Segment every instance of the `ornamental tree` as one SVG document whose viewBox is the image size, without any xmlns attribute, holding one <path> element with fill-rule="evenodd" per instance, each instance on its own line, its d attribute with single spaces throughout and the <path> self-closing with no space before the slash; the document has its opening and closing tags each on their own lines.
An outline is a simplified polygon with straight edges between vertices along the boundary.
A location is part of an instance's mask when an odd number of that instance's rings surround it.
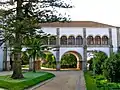
<svg viewBox="0 0 120 90">
<path fill-rule="evenodd" d="M 71 8 L 73 7 L 69 4 L 68 4 L 63 0 L 9 0 L 11 1 L 6 0 L 2 1 L 4 2 L 0 1 L 1 8 L 2 7 L 6 10 L 4 13 L 3 17 L 0 20 L 0 27 L 4 33 L 3 35 L 4 37 L 3 41 L 8 43 L 12 49 L 12 51 L 14 55 L 13 67 L 13 71 L 12 78 L 16 79 L 23 78 L 21 66 L 21 51 L 24 45 L 23 41 L 24 39 L 24 37 L 35 35 L 37 31 L 38 27 L 40 24 L 41 23 L 52 22 L 56 22 L 60 21 L 61 22 L 68 21 L 69 19 L 69 18 L 64 16 L 57 11 L 58 8 Z"/>
</svg>

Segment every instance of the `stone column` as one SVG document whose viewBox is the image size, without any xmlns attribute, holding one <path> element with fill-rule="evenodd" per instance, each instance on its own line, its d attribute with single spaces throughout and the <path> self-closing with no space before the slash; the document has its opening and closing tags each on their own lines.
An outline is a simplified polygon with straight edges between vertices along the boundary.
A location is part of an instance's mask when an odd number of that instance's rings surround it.
<svg viewBox="0 0 120 90">
<path fill-rule="evenodd" d="M 60 29 L 58 27 L 56 30 L 57 37 L 56 38 L 56 51 L 55 49 L 56 53 L 56 70 L 60 70 L 60 59 L 59 61 L 60 57 L 59 59 L 60 55 L 60 39 L 59 41 Z"/>
<path fill-rule="evenodd" d="M 3 53 L 4 51 L 3 56 L 3 70 L 5 71 L 7 67 L 7 48 L 5 44 L 4 46 Z"/>
<path fill-rule="evenodd" d="M 120 33 L 119 28 L 115 28 L 117 29 L 117 51 L 120 51 Z"/>
<path fill-rule="evenodd" d="M 82 66 L 82 70 L 85 71 L 87 70 L 87 50 L 86 37 L 86 28 L 83 28 L 83 55 Z"/>
<path fill-rule="evenodd" d="M 10 51 L 8 51 L 8 48 L 6 44 L 4 44 L 4 46 L 3 53 L 4 51 L 3 58 L 3 70 L 5 71 L 9 71 L 11 69 L 10 60 Z"/>
<path fill-rule="evenodd" d="M 29 63 L 29 71 L 32 71 L 33 69 L 33 60 L 34 59 L 30 58 Z"/>
<path fill-rule="evenodd" d="M 109 51 L 110 55 L 111 55 L 113 51 L 112 38 L 112 30 L 113 29 L 109 28 Z"/>
</svg>

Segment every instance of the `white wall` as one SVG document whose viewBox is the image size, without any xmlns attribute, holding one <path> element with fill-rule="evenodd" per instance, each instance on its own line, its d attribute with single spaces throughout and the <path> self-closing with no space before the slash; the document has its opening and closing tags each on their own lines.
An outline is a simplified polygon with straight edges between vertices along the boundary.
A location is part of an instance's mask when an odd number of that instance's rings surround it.
<svg viewBox="0 0 120 90">
<path fill-rule="evenodd" d="M 60 29 L 60 37 L 63 35 L 69 36 L 72 35 L 76 36 L 80 35 L 83 36 L 83 28 L 75 27 L 63 27 L 61 28 Z"/>
<path fill-rule="evenodd" d="M 56 35 L 56 28 L 54 27 L 44 27 L 40 29 L 42 30 L 46 33 L 53 35 Z"/>
<path fill-rule="evenodd" d="M 86 28 L 86 34 L 87 38 L 89 35 L 93 35 L 94 38 L 96 35 L 102 36 L 105 35 L 109 37 L 109 33 L 108 28 Z"/>
<path fill-rule="evenodd" d="M 113 52 L 116 52 L 117 50 L 117 32 L 116 28 L 112 28 L 112 42 L 113 48 Z"/>
<path fill-rule="evenodd" d="M 109 56 L 110 55 L 109 51 L 109 47 L 89 47 L 88 46 L 87 51 L 95 51 L 95 50 L 97 51 L 101 51 L 105 53 Z"/>
</svg>

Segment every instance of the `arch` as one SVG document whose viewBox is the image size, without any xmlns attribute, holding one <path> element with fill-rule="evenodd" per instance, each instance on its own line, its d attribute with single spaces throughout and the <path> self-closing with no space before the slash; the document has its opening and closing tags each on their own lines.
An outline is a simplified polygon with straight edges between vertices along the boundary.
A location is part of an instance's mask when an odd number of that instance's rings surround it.
<svg viewBox="0 0 120 90">
<path fill-rule="evenodd" d="M 89 45 L 93 45 L 94 43 L 94 39 L 92 35 L 91 35 L 87 37 L 87 44 Z"/>
<path fill-rule="evenodd" d="M 82 36 L 78 35 L 76 38 L 76 45 L 82 45 L 83 44 L 83 40 Z"/>
<path fill-rule="evenodd" d="M 89 70 L 93 70 L 92 66 L 93 60 L 97 60 L 94 58 L 96 58 L 101 61 L 102 62 L 106 61 L 105 60 L 105 58 L 109 57 L 108 56 L 104 51 L 98 50 L 90 50 L 92 51 L 88 51 L 87 54 L 87 69 Z M 97 58 L 97 57 L 98 57 L 99 58 Z M 101 58 L 101 59 L 100 60 L 100 58 Z"/>
<path fill-rule="evenodd" d="M 61 36 L 60 40 L 60 44 L 63 45 L 67 45 L 67 36 L 63 35 L 64 36 Z"/>
<path fill-rule="evenodd" d="M 45 37 L 42 41 L 44 45 L 48 45 L 48 37 Z"/>
<path fill-rule="evenodd" d="M 56 37 L 54 36 L 50 36 L 49 39 L 49 44 L 52 45 L 56 45 Z"/>
<path fill-rule="evenodd" d="M 50 68 L 56 68 L 56 58 L 54 54 L 52 52 L 48 51 L 44 51 L 45 55 L 45 59 L 43 59 L 41 60 L 41 64 L 43 67 Z"/>
<path fill-rule="evenodd" d="M 101 43 L 101 38 L 98 34 L 96 37 L 95 35 L 95 43 L 96 45 L 100 45 Z"/>
<path fill-rule="evenodd" d="M 75 37 L 72 35 L 68 37 L 68 45 L 75 45 Z"/>
<path fill-rule="evenodd" d="M 102 35 L 102 44 L 104 45 L 108 45 L 108 38 L 105 34 L 103 37 Z"/>
<path fill-rule="evenodd" d="M 77 60 L 77 66 L 76 64 L 77 69 L 83 70 L 82 69 L 82 58 L 81 54 L 77 53 L 79 52 L 73 51 L 68 51 L 64 53 L 61 57 L 62 60 L 62 57 L 66 54 L 71 54 L 75 56 Z"/>
<path fill-rule="evenodd" d="M 108 58 L 108 54 L 105 52 L 101 50 L 91 50 L 87 51 L 87 60 L 91 60 L 89 59 L 94 57 L 94 53 L 96 52 L 100 52 L 104 53 Z"/>
</svg>

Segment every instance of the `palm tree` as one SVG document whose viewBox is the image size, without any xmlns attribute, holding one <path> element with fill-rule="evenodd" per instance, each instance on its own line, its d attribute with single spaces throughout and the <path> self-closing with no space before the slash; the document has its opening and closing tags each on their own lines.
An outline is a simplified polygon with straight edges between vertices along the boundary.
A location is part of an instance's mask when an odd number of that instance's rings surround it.
<svg viewBox="0 0 120 90">
<path fill-rule="evenodd" d="M 43 36 L 39 35 L 38 35 L 34 37 L 28 37 L 30 38 L 27 37 L 25 41 L 26 44 L 24 45 L 28 45 L 25 47 L 27 47 L 26 52 L 28 54 L 29 58 L 32 58 L 34 63 L 33 64 L 33 72 L 37 71 L 35 69 L 35 62 L 36 58 L 37 60 L 41 58 L 42 59 L 44 59 L 46 55 L 44 52 L 44 50 L 48 49 L 49 48 L 45 45 L 44 45 L 43 41 L 46 40 L 44 39 L 48 37 L 47 33 L 46 35 L 41 35 Z"/>
</svg>

